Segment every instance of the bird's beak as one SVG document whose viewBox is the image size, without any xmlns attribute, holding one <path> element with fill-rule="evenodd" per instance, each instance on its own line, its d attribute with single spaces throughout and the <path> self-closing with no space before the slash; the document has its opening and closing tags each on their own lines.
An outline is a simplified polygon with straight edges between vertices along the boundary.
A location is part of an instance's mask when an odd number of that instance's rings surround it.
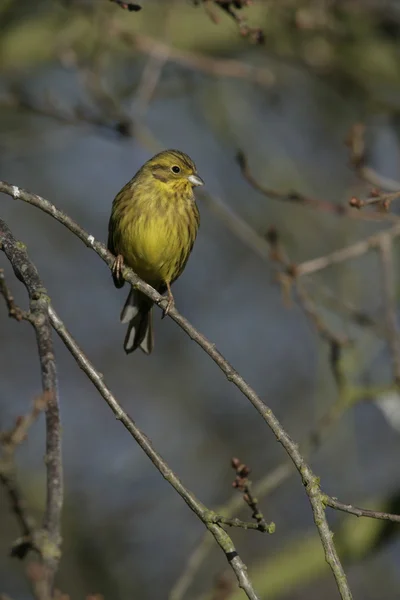
<svg viewBox="0 0 400 600">
<path fill-rule="evenodd" d="M 194 186 L 200 186 L 204 185 L 204 181 L 197 175 L 193 174 L 188 176 L 188 181 Z"/>
</svg>

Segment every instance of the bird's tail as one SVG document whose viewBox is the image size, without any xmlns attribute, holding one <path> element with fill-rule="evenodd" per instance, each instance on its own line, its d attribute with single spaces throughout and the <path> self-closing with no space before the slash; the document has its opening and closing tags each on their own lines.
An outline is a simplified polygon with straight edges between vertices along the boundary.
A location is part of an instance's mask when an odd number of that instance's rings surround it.
<svg viewBox="0 0 400 600">
<path fill-rule="evenodd" d="M 143 294 L 132 287 L 121 313 L 120 319 L 122 323 L 128 323 L 128 328 L 124 343 L 124 349 L 127 354 L 132 352 L 139 347 L 144 353 L 149 354 L 152 352 L 154 344 L 153 336 L 152 313 L 152 308 L 153 302 Z"/>
</svg>

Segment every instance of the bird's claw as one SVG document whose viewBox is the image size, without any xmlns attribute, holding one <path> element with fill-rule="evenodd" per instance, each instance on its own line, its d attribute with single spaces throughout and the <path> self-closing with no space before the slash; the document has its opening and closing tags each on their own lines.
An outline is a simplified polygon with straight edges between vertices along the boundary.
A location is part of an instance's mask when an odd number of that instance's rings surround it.
<svg viewBox="0 0 400 600">
<path fill-rule="evenodd" d="M 163 313 L 162 318 L 165 318 L 169 313 L 172 308 L 174 308 L 175 304 L 173 297 L 169 297 L 168 300 L 167 306 L 165 308 Z"/>
<path fill-rule="evenodd" d="M 171 309 L 174 308 L 175 304 L 173 295 L 169 284 L 167 284 L 167 286 L 168 302 L 163 314 L 162 318 L 163 318 L 168 315 Z"/>
<path fill-rule="evenodd" d="M 114 280 L 115 284 L 117 287 L 121 287 L 124 283 L 124 281 L 122 277 L 122 270 L 124 265 L 124 261 L 123 256 L 119 254 L 115 259 L 115 260 L 112 266 L 112 273 Z"/>
</svg>

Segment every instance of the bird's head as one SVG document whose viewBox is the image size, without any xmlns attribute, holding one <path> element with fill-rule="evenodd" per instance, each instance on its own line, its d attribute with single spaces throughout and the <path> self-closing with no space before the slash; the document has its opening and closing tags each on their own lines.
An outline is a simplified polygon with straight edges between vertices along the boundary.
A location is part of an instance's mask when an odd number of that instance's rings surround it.
<svg viewBox="0 0 400 600">
<path fill-rule="evenodd" d="M 147 174 L 152 176 L 155 180 L 172 190 L 186 190 L 190 191 L 193 187 L 204 185 L 203 180 L 198 176 L 196 166 L 189 156 L 177 150 L 166 150 L 156 155 L 145 164 L 143 168 Z"/>
</svg>

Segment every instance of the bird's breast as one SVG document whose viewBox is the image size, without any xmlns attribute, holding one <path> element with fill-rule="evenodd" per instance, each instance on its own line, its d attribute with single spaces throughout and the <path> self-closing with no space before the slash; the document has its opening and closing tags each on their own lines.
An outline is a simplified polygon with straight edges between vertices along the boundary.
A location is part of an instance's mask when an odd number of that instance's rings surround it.
<svg viewBox="0 0 400 600">
<path fill-rule="evenodd" d="M 135 211 L 135 214 L 125 219 L 121 224 L 121 253 L 124 257 L 126 263 L 144 280 L 154 285 L 160 282 L 170 282 L 178 277 L 189 255 L 197 233 L 198 225 L 198 212 L 194 201 L 190 201 L 178 209 L 172 205 L 155 207 L 153 211 L 147 210 Z"/>
</svg>

